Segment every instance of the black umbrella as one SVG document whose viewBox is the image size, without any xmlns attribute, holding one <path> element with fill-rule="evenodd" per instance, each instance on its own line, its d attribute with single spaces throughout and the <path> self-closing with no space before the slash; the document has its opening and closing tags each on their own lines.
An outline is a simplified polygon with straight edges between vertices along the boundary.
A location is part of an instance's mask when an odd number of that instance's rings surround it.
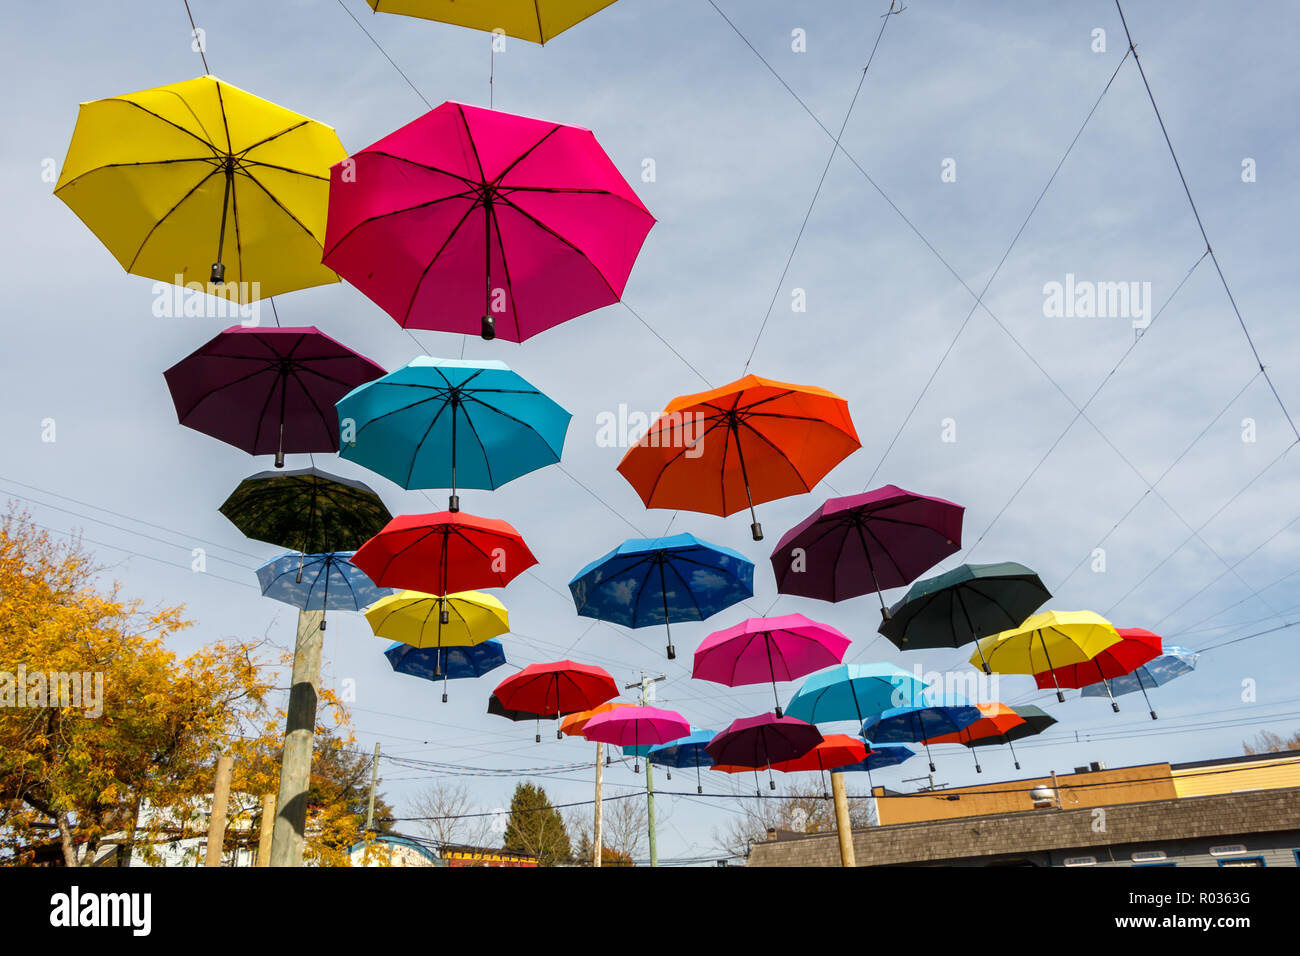
<svg viewBox="0 0 1300 956">
<path fill-rule="evenodd" d="M 983 637 L 1019 626 L 1052 596 L 1037 574 L 1023 565 L 1012 561 L 992 564 L 964 564 L 949 572 L 917 582 L 891 610 L 877 630 L 901 650 L 924 648 L 959 647 Z M 985 661 L 984 672 L 991 673 Z"/>
<path fill-rule="evenodd" d="M 314 468 L 300 470 L 263 472 L 245 479 L 219 509 L 247 537 L 304 553 L 355 551 L 393 518 L 376 493 L 363 483 L 330 475 Z"/>
<path fill-rule="evenodd" d="M 573 711 L 556 714 L 540 714 L 529 711 L 508 709 L 502 703 L 495 693 L 490 696 L 487 710 L 488 714 L 505 718 L 515 722 L 521 722 L 533 720 L 556 720 L 578 711 Z M 541 739 L 539 722 L 538 732 L 536 736 L 536 742 L 540 743 Z"/>
</svg>

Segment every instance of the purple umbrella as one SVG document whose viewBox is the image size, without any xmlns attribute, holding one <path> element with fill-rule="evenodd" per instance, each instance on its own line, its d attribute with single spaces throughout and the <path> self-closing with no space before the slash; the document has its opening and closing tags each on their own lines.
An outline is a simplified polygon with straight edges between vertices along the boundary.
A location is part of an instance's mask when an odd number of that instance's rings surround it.
<svg viewBox="0 0 1300 956">
<path fill-rule="evenodd" d="M 313 327 L 283 328 L 249 328 L 234 326 L 222 332 L 164 373 L 180 423 L 255 455 L 274 454 L 276 468 L 283 467 L 285 453 L 331 452 L 339 450 L 339 428 L 335 403 L 355 387 L 384 375 L 384 369 Z"/>
<path fill-rule="evenodd" d="M 715 764 L 753 768 L 769 767 L 769 784 L 771 789 L 776 789 L 770 770 L 771 764 L 800 758 L 822 742 L 823 736 L 814 725 L 791 717 L 780 717 L 770 713 L 754 717 L 737 719 L 704 747 Z"/>
<path fill-rule="evenodd" d="M 731 686 L 771 682 L 776 698 L 776 682 L 793 680 L 841 662 L 851 640 L 833 627 L 815 622 L 798 613 L 778 617 L 750 618 L 735 626 L 710 634 L 694 652 L 693 677 Z M 774 713 L 781 718 L 782 712 L 778 696 Z"/>
<path fill-rule="evenodd" d="M 833 602 L 907 585 L 947 556 L 959 551 L 964 507 L 946 500 L 917 494 L 889 485 L 860 495 L 829 499 L 815 512 L 783 536 L 770 556 L 780 592 Z M 890 616 L 881 596 L 881 613 L 886 621 Z"/>
</svg>

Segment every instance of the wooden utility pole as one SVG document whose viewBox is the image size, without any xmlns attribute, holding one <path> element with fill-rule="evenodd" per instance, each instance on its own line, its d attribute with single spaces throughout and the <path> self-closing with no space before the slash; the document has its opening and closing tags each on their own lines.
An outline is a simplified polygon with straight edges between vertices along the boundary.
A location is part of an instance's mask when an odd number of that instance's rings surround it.
<svg viewBox="0 0 1300 956">
<path fill-rule="evenodd" d="M 602 866 L 603 850 L 603 814 L 602 799 L 604 756 L 604 744 L 599 742 L 596 745 L 596 767 L 594 805 L 593 838 L 594 845 L 593 852 L 592 867 L 598 867 Z"/>
<path fill-rule="evenodd" d="M 380 755 L 380 743 L 376 742 L 372 766 L 371 779 L 365 828 L 367 832 L 374 830 L 374 812 L 378 775 L 378 770 Z"/>
<path fill-rule="evenodd" d="M 282 760 L 276 819 L 273 831 L 270 864 L 279 867 L 302 866 L 307 813 L 306 801 L 310 778 L 322 658 L 324 611 L 300 611 L 299 614 Z"/>
<path fill-rule="evenodd" d="M 831 772 L 831 780 L 842 867 L 856 867 L 855 854 L 844 776 L 842 773 Z"/>
<path fill-rule="evenodd" d="M 268 867 L 270 863 L 272 836 L 276 807 L 276 793 L 268 793 L 263 795 L 262 802 L 262 814 L 256 865 L 258 867 Z"/>
<path fill-rule="evenodd" d="M 233 757 L 223 754 L 217 761 L 207 836 L 205 867 L 220 867 L 226 827 L 226 820 L 233 764 Z"/>
<path fill-rule="evenodd" d="M 646 767 L 646 777 L 648 824 L 648 838 L 650 862 L 650 867 L 657 867 L 657 835 L 654 800 L 654 789 L 652 765 L 647 758 Z M 646 706 L 650 700 L 651 686 L 655 683 L 666 680 L 666 675 L 661 675 L 653 679 L 644 675 L 638 682 L 625 685 L 625 689 L 640 688 L 639 700 L 640 706 Z"/>
</svg>

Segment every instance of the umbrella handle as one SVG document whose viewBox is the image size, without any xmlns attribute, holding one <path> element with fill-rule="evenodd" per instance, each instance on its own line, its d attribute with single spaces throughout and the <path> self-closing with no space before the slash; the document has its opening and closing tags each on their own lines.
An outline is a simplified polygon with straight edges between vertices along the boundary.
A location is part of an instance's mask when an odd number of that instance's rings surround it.
<svg viewBox="0 0 1300 956">
<path fill-rule="evenodd" d="M 492 290 L 491 265 L 492 204 L 489 194 L 485 187 L 484 195 L 485 227 L 485 307 L 481 325 L 481 338 L 486 341 L 494 340 L 495 336 L 495 320 L 492 314 L 491 305 Z"/>
<path fill-rule="evenodd" d="M 233 186 L 234 170 L 234 156 L 228 156 L 224 163 L 225 183 L 222 212 L 217 251 L 217 261 L 212 264 L 210 275 L 210 283 L 214 285 L 223 285 L 225 281 L 225 266 L 221 261 L 222 257 L 230 197 Z"/>
</svg>

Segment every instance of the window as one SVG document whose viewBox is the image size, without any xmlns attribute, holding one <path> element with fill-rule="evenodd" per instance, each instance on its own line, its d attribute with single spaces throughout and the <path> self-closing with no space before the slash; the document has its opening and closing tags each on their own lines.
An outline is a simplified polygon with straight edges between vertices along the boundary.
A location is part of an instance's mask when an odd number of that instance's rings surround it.
<svg viewBox="0 0 1300 956">
<path fill-rule="evenodd" d="M 1256 856 L 1254 857 L 1236 857 L 1229 859 L 1222 859 L 1218 860 L 1219 867 L 1263 867 L 1266 865 L 1263 856 Z"/>
<path fill-rule="evenodd" d="M 1209 851 L 1210 855 L 1215 858 L 1237 856 L 1243 855 L 1247 852 L 1247 848 L 1243 845 L 1239 844 L 1230 845 L 1212 846 Z"/>
<path fill-rule="evenodd" d="M 1141 851 L 1132 853 L 1131 858 L 1134 864 L 1156 864 L 1166 859 L 1166 854 L 1162 851 Z"/>
<path fill-rule="evenodd" d="M 1136 868 L 1165 867 L 1173 867 L 1177 865 L 1174 861 L 1164 861 L 1162 862 L 1140 863 L 1134 863 L 1132 867 Z"/>
</svg>

